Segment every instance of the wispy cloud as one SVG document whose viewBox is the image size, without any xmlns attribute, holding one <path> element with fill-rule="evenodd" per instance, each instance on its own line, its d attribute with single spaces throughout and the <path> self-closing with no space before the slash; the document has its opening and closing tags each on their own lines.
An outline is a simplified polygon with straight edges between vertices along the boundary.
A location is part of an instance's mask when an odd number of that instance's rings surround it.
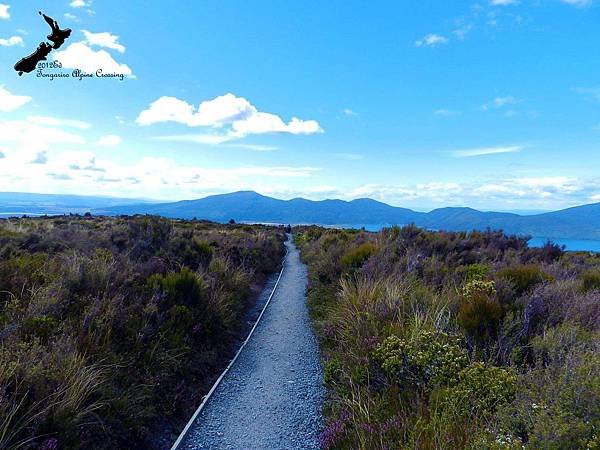
<svg viewBox="0 0 600 450">
<path fill-rule="evenodd" d="M 525 147 L 521 145 L 515 145 L 511 146 L 507 146 L 485 147 L 469 149 L 466 149 L 451 151 L 451 155 L 457 158 L 473 157 L 480 156 L 497 154 L 510 153 L 514 153 L 522 151 Z"/>
<path fill-rule="evenodd" d="M 563 3 L 571 5 L 578 7 L 583 7 L 590 6 L 593 2 L 593 0 L 559 0 Z"/>
<path fill-rule="evenodd" d="M 74 128 L 84 130 L 91 128 L 91 124 L 90 123 L 78 120 L 66 119 L 58 118 L 47 116 L 28 116 L 27 121 L 33 124 L 46 126 L 59 127 L 63 127 Z"/>
<path fill-rule="evenodd" d="M 578 87 L 571 89 L 575 92 L 583 95 L 594 100 L 600 101 L 600 87 L 587 88 L 581 87 Z"/>
<path fill-rule="evenodd" d="M 460 115 L 461 113 L 460 111 L 445 109 L 439 109 L 434 111 L 434 114 L 440 116 L 444 116 L 448 117 Z"/>
<path fill-rule="evenodd" d="M 494 109 L 498 109 L 502 108 L 506 106 L 518 104 L 522 101 L 511 95 L 507 96 L 500 96 L 496 97 L 491 101 L 485 104 L 480 107 L 484 110 L 488 110 L 492 108 Z"/>
<path fill-rule="evenodd" d="M 230 144 L 226 144 L 222 147 L 239 148 L 259 152 L 268 152 L 278 150 L 278 146 L 273 146 L 257 144 L 249 144 L 235 143 Z"/>
<path fill-rule="evenodd" d="M 118 146 L 121 142 L 122 140 L 120 136 L 116 135 L 103 135 L 98 141 L 98 145 L 100 145 L 106 147 L 114 147 Z"/>
<path fill-rule="evenodd" d="M 351 189 L 338 189 L 331 195 L 347 199 L 366 197 L 377 199 L 394 205 L 423 208 L 425 205 L 438 206 L 473 206 L 482 209 L 497 208 L 516 209 L 523 208 L 523 205 L 544 209 L 554 209 L 582 204 L 600 200 L 600 178 L 583 178 L 549 175 L 537 177 L 512 177 L 492 179 L 485 179 L 469 182 L 429 182 L 413 184 L 388 185 L 382 184 L 367 184 Z"/>
<path fill-rule="evenodd" d="M 491 5 L 496 6 L 502 6 L 515 4 L 519 3 L 518 0 L 491 0 Z"/>
<path fill-rule="evenodd" d="M 346 108 L 342 110 L 342 113 L 347 116 L 358 116 L 359 114 L 353 110 L 349 108 Z"/>
<path fill-rule="evenodd" d="M 5 112 L 9 112 L 19 108 L 31 101 L 32 97 L 28 96 L 15 95 L 10 92 L 1 85 L 0 86 L 0 111 Z"/>
<path fill-rule="evenodd" d="M 352 161 L 362 160 L 364 157 L 363 155 L 355 153 L 345 153 L 341 152 L 343 153 L 334 153 L 330 154 L 335 157 Z"/>
<path fill-rule="evenodd" d="M 460 40 L 464 40 L 469 33 L 471 32 L 474 27 L 471 23 L 467 23 L 452 31 L 453 34 Z"/>
<path fill-rule="evenodd" d="M 3 38 L 0 38 L 0 46 L 10 47 L 11 46 L 23 46 L 23 39 L 19 36 L 12 36 L 7 39 Z"/>
<path fill-rule="evenodd" d="M 444 36 L 437 34 L 429 34 L 424 37 L 420 39 L 415 42 L 415 46 L 420 47 L 426 46 L 429 47 L 434 47 L 449 43 L 449 39 Z"/>
</svg>

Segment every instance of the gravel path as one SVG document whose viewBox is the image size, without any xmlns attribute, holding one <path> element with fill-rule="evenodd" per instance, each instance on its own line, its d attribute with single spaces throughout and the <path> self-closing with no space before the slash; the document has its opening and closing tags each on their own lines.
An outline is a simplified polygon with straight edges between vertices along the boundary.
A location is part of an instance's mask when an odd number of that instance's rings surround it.
<svg viewBox="0 0 600 450">
<path fill-rule="evenodd" d="M 321 410 L 324 398 L 324 391 L 317 342 L 312 330 L 306 304 L 307 269 L 300 261 L 298 250 L 289 238 L 286 243 L 288 254 L 284 263 L 284 270 L 272 300 L 250 340 L 231 369 L 226 375 L 196 420 L 186 439 L 179 449 L 269 449 L 318 449 L 317 437 L 322 425 Z"/>
</svg>

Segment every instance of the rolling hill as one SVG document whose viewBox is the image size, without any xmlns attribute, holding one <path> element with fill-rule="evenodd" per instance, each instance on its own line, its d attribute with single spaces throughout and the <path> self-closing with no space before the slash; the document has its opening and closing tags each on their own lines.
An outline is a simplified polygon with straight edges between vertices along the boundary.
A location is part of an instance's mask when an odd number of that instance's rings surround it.
<svg viewBox="0 0 600 450">
<path fill-rule="evenodd" d="M 151 214 L 174 218 L 195 218 L 223 222 L 233 219 L 238 222 L 250 222 L 333 225 L 346 226 L 402 225 L 412 223 L 429 229 L 459 231 L 480 230 L 488 228 L 501 229 L 505 232 L 539 237 L 577 239 L 600 239 L 600 203 L 590 204 L 552 212 L 530 215 L 522 215 L 504 212 L 487 212 L 465 207 L 449 207 L 436 209 L 426 213 L 389 205 L 378 201 L 366 198 L 349 201 L 331 200 L 314 201 L 301 198 L 282 200 L 266 196 L 250 191 L 241 191 L 232 193 L 209 196 L 201 199 L 162 203 L 123 198 L 5 192 L 0 192 L 0 216 L 82 213 L 90 211 L 95 214 L 112 215 Z"/>
<path fill-rule="evenodd" d="M 226 194 L 215 195 L 200 199 L 166 203 L 144 204 L 131 204 L 100 208 L 93 212 L 110 215 L 123 214 L 154 214 L 175 218 L 199 218 L 222 222 L 233 219 L 239 222 L 255 222 L 305 224 L 310 223 L 329 225 L 350 225 L 357 226 L 370 224 L 401 225 L 411 223 L 431 229 L 460 231 L 464 230 L 501 229 L 508 233 L 525 234 L 538 237 L 584 239 L 600 239 L 600 203 L 585 205 L 547 213 L 524 216 L 512 213 L 480 211 L 465 207 L 441 208 L 425 213 L 388 205 L 371 199 L 358 199 L 350 201 L 336 200 L 315 201 L 299 198 L 288 200 L 280 200 L 249 191 L 242 191 Z"/>
</svg>

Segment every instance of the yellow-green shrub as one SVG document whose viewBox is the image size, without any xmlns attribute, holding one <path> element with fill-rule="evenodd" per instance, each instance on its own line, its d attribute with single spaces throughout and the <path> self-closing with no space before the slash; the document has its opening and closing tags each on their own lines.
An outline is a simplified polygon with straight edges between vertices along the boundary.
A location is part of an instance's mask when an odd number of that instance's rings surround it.
<svg viewBox="0 0 600 450">
<path fill-rule="evenodd" d="M 355 248 L 349 251 L 343 255 L 340 261 L 343 266 L 355 268 L 359 267 L 375 252 L 376 248 L 374 244 L 366 242 L 362 244 Z"/>
</svg>

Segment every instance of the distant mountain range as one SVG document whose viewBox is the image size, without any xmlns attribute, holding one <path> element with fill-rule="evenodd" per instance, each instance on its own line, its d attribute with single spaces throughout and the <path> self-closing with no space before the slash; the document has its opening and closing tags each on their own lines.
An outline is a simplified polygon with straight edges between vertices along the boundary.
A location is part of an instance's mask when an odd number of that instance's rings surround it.
<svg viewBox="0 0 600 450">
<path fill-rule="evenodd" d="M 92 196 L 66 195 L 11 192 L 0 192 L 0 217 L 27 215 L 34 215 L 76 213 L 82 214 L 88 211 L 115 206 L 135 203 L 136 204 L 141 204 L 145 201 L 139 199 Z"/>
<path fill-rule="evenodd" d="M 600 239 L 600 203 L 585 205 L 553 212 L 531 215 L 522 215 L 504 212 L 484 212 L 464 207 L 440 208 L 426 213 L 388 205 L 371 199 L 313 201 L 301 198 L 281 200 L 261 195 L 250 190 L 225 194 L 215 195 L 200 199 L 166 203 L 144 202 L 128 199 L 117 199 L 111 198 L 10 193 L 0 193 L 0 215 L 11 209 L 21 213 L 38 214 L 80 213 L 88 210 L 95 214 L 115 215 L 126 214 L 151 214 L 174 218 L 195 218 L 223 222 L 233 219 L 238 222 L 251 222 L 334 225 L 346 226 L 412 224 L 431 229 L 455 231 L 464 230 L 500 229 L 510 233 L 552 238 L 583 239 Z"/>
</svg>

